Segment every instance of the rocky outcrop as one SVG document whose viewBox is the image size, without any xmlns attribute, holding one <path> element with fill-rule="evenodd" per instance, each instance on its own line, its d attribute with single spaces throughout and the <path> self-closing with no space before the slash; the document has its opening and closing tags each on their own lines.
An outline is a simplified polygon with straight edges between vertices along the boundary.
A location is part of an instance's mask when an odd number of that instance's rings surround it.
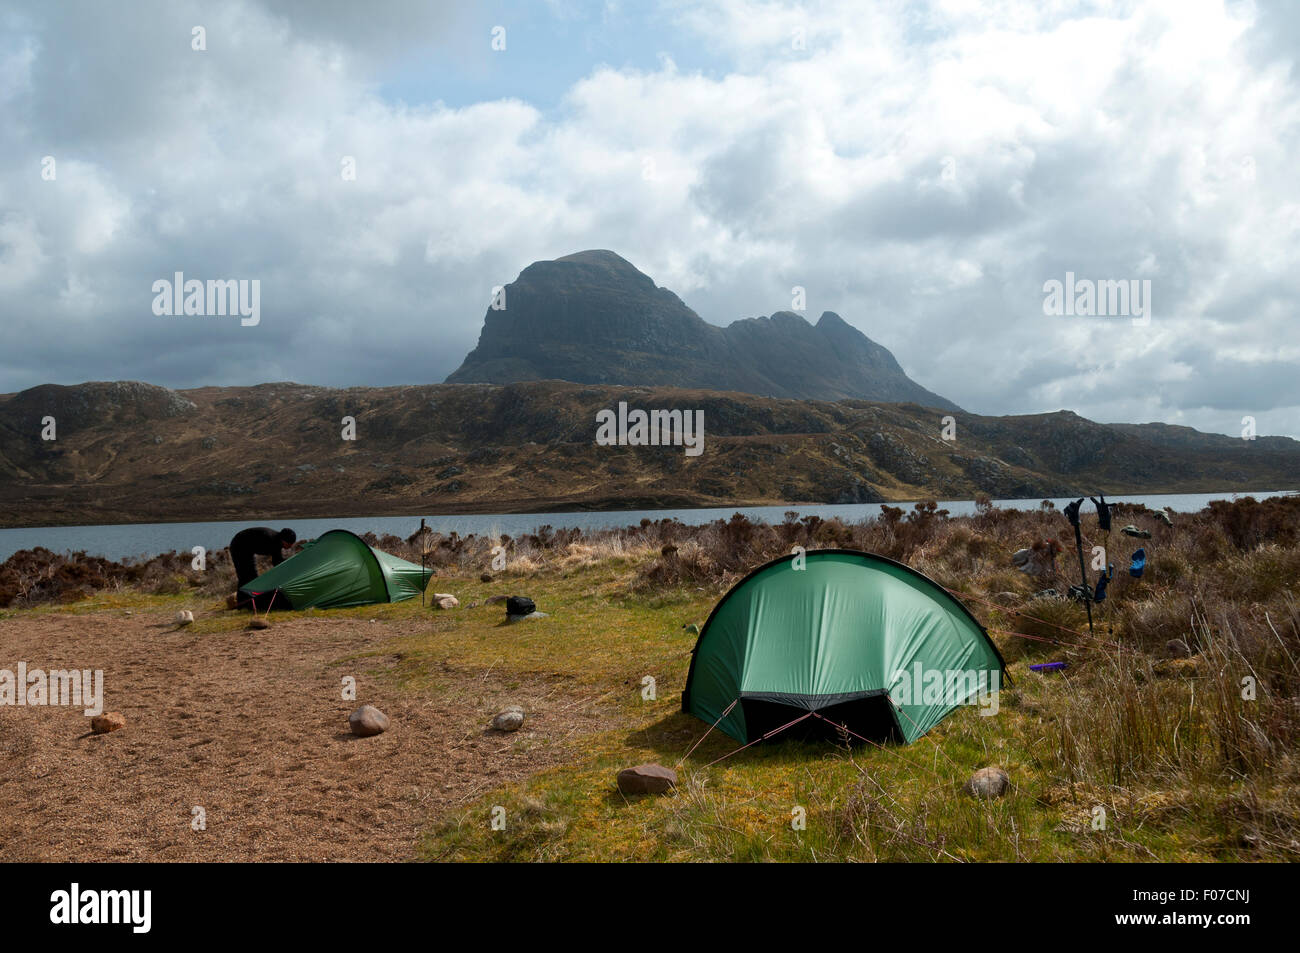
<svg viewBox="0 0 1300 953">
<path fill-rule="evenodd" d="M 488 307 L 478 345 L 447 381 L 505 383 L 553 378 L 582 383 L 695 387 L 776 397 L 836 400 L 846 398 L 916 403 L 955 411 L 956 405 L 909 379 L 891 353 L 832 312 L 824 312 L 815 324 L 790 311 L 736 321 L 724 328 L 708 324 L 678 298 L 612 251 L 592 250 L 532 264 L 504 289 L 504 308 Z"/>
</svg>

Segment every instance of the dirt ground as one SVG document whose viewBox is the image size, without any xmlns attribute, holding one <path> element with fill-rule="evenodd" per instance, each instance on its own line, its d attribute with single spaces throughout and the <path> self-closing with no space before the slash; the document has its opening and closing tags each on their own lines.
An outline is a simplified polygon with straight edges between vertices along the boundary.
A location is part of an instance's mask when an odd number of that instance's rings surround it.
<svg viewBox="0 0 1300 953">
<path fill-rule="evenodd" d="M 419 621 L 302 618 L 278 621 L 270 631 L 203 633 L 171 626 L 164 612 L 107 610 L 89 615 L 37 615 L 0 620 L 0 667 L 104 669 L 105 710 L 122 712 L 128 727 L 105 735 L 89 735 L 89 720 L 80 709 L 57 707 L 0 707 L 0 857 L 6 860 L 313 861 L 386 861 L 414 859 L 419 834 L 433 819 L 459 809 L 484 792 L 560 761 L 567 739 L 607 727 L 591 704 L 581 703 L 559 676 L 511 677 L 509 688 L 488 671 L 458 671 L 444 663 L 429 698 L 397 690 L 385 674 L 399 659 L 391 655 L 342 662 L 399 636 L 419 634 Z M 361 703 L 373 703 L 392 717 L 391 729 L 377 738 L 354 738 L 347 729 L 347 716 Z M 492 714 L 513 702 L 530 712 L 526 728 L 511 736 L 486 729 Z M 342 700 L 342 677 L 357 677 L 357 701 Z M 206 811 L 206 830 L 191 829 L 195 806 Z"/>
</svg>

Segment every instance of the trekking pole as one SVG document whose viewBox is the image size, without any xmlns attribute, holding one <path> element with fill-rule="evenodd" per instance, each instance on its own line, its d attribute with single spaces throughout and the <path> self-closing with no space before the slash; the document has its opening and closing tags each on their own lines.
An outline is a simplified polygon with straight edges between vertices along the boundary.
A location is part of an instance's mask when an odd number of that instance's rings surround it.
<svg viewBox="0 0 1300 953">
<path fill-rule="evenodd" d="M 1065 514 L 1073 527 L 1076 540 L 1076 545 L 1081 572 L 1082 590 L 1088 620 L 1090 635 L 1094 635 L 1091 607 L 1091 592 L 1088 581 L 1085 559 L 1083 553 L 1079 514 L 1079 508 L 1083 501 L 1083 497 L 1065 507 Z"/>
<path fill-rule="evenodd" d="M 1111 553 L 1110 547 L 1111 537 L 1111 518 L 1110 505 L 1105 499 L 1104 493 L 1100 493 L 1099 497 L 1090 497 L 1098 513 L 1098 525 L 1103 534 L 1103 543 L 1104 553 L 1102 573 L 1109 584 L 1111 574 L 1109 569 Z M 1113 635 L 1113 626 L 1110 622 L 1111 614 L 1108 607 L 1103 610 L 1108 632 Z"/>
<path fill-rule="evenodd" d="M 425 605 L 425 591 L 427 588 L 427 581 L 424 576 L 425 571 L 426 549 L 427 547 L 425 535 L 426 529 L 426 520 L 422 517 L 419 531 L 419 535 L 421 552 L 421 566 L 422 574 L 421 597 L 422 609 Z"/>
</svg>

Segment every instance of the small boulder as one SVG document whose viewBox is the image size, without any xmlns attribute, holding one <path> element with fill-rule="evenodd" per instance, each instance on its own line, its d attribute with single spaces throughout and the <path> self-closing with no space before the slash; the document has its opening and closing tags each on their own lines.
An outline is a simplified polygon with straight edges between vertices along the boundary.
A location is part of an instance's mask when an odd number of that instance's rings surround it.
<svg viewBox="0 0 1300 953">
<path fill-rule="evenodd" d="M 1013 553 L 1010 558 L 1012 564 L 1021 572 L 1027 575 L 1038 577 L 1050 575 L 1054 571 L 1056 555 L 1061 551 L 1060 543 L 1053 539 L 1043 539 L 1034 543 L 1032 547 L 1020 549 Z"/>
<path fill-rule="evenodd" d="M 1171 659 L 1180 659 L 1189 658 L 1192 653 L 1190 648 L 1186 642 L 1180 639 L 1172 639 L 1167 641 L 1166 646 L 1166 656 Z"/>
<path fill-rule="evenodd" d="M 494 595 L 486 598 L 484 602 L 485 605 L 493 605 L 505 601 L 509 597 L 502 595 Z"/>
<path fill-rule="evenodd" d="M 177 614 L 175 621 L 178 626 L 185 626 L 194 623 L 194 616 L 192 610 L 180 610 Z"/>
<path fill-rule="evenodd" d="M 442 609 L 452 609 L 459 606 L 459 601 L 454 595 L 443 593 L 434 593 L 431 598 L 431 608 Z"/>
<path fill-rule="evenodd" d="M 485 572 L 480 575 L 480 581 L 483 583 L 490 583 L 494 580 L 491 574 Z"/>
<path fill-rule="evenodd" d="M 373 706 L 367 704 L 362 706 L 352 713 L 349 719 L 349 726 L 353 734 L 359 737 L 368 737 L 380 734 L 387 730 L 390 724 L 390 718 L 381 711 Z"/>
<path fill-rule="evenodd" d="M 700 630 L 698 625 L 694 623 L 687 623 L 682 626 L 683 631 L 689 634 L 696 635 L 700 635 Z"/>
<path fill-rule="evenodd" d="M 525 719 L 525 712 L 521 706 L 509 706 L 493 717 L 491 724 L 494 729 L 505 732 L 514 732 L 521 728 Z"/>
<path fill-rule="evenodd" d="M 999 767 L 987 767 L 976 770 L 964 787 L 967 794 L 986 799 L 1001 797 L 1006 791 L 1009 785 L 1009 775 L 1005 770 Z"/>
<path fill-rule="evenodd" d="M 271 623 L 265 618 L 258 616 L 254 616 L 250 621 L 246 628 L 250 630 L 265 630 L 271 628 Z"/>
<path fill-rule="evenodd" d="M 625 795 L 658 794 L 665 793 L 677 785 L 677 775 L 675 771 L 658 764 L 644 764 L 624 769 L 617 774 L 618 790 Z"/>
<path fill-rule="evenodd" d="M 91 731 L 95 734 L 103 734 L 118 730 L 125 727 L 126 721 L 123 715 L 117 712 L 108 712 L 93 717 L 91 721 Z"/>
<path fill-rule="evenodd" d="M 507 623 L 512 624 L 528 620 L 544 618 L 548 617 L 548 614 L 540 611 L 534 611 L 530 613 L 522 615 L 507 615 Z"/>
</svg>

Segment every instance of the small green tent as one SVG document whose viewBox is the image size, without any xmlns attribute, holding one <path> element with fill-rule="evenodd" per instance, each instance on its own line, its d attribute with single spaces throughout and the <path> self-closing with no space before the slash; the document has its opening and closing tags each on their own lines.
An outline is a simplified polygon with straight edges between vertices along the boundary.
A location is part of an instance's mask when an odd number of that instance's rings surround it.
<svg viewBox="0 0 1300 953">
<path fill-rule="evenodd" d="M 838 724 L 867 739 L 915 741 L 956 708 L 998 690 L 1005 675 L 1002 657 L 979 621 L 952 595 L 921 573 L 885 557 L 851 550 L 815 550 L 780 558 L 751 572 L 720 600 L 698 636 L 682 701 L 683 709 L 745 744 L 773 734 L 810 712 L 795 733 L 834 736 Z"/>
<path fill-rule="evenodd" d="M 330 530 L 306 546 L 303 550 L 254 579 L 239 590 L 239 605 L 252 605 L 260 609 L 285 609 L 330 608 L 403 601 L 419 595 L 426 587 L 432 571 L 374 548 L 354 533 L 344 530 Z"/>
</svg>

